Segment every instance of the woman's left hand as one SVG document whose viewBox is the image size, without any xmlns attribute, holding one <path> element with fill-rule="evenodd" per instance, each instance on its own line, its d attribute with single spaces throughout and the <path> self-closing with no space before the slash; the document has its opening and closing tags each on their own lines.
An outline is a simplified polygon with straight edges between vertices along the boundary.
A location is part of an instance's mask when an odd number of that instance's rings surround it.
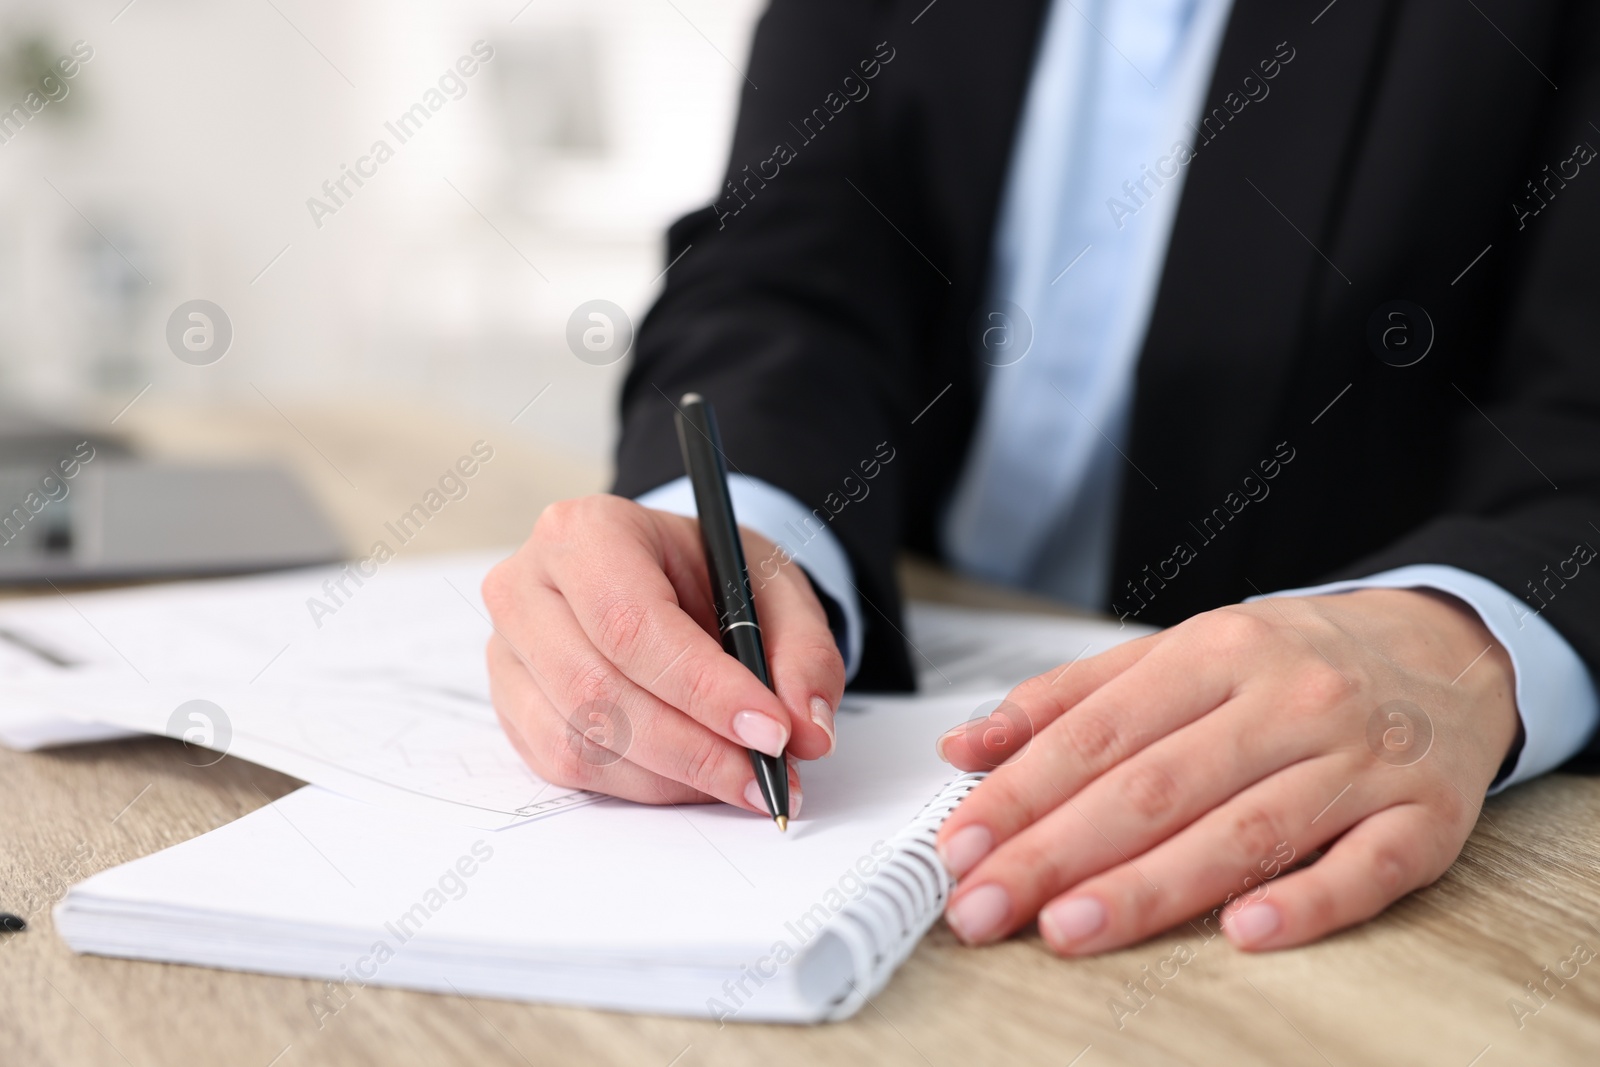
<svg viewBox="0 0 1600 1067">
<path fill-rule="evenodd" d="M 972 944 L 994 941 L 1035 920 L 1052 950 L 1065 955 L 1094 954 L 1137 942 L 1210 911 L 1235 945 L 1252 950 L 1300 945 L 1374 916 L 1400 897 L 1437 879 L 1452 864 L 1476 821 L 1481 802 L 1519 730 L 1511 662 L 1472 609 L 1452 597 L 1423 590 L 1371 589 L 1329 596 L 1270 599 L 1223 608 L 1020 684 L 989 718 L 960 725 L 940 740 L 941 755 L 962 770 L 995 770 L 948 819 L 937 838 L 940 855 L 958 882 L 945 916 L 959 937 Z"/>
</svg>

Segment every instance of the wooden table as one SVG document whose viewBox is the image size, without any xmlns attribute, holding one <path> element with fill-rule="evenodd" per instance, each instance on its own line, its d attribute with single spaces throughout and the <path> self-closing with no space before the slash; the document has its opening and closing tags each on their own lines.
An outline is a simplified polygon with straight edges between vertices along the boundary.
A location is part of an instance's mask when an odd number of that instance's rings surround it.
<svg viewBox="0 0 1600 1067">
<path fill-rule="evenodd" d="M 296 788 L 296 780 L 229 757 L 206 769 L 188 765 L 178 744 L 151 738 L 31 754 L 0 753 L 0 906 L 27 913 L 30 930 L 0 939 L 0 1064 L 215 1064 L 290 1067 L 307 1064 L 616 1064 L 628 1067 L 694 1067 L 705 1064 L 1039 1064 L 1416 1065 L 1592 1064 L 1600 1059 L 1600 780 L 1555 775 L 1491 800 L 1457 864 L 1437 884 L 1408 898 L 1376 921 L 1306 949 L 1250 957 L 1186 928 L 1132 949 L 1089 960 L 1059 961 L 1032 934 L 984 950 L 963 949 L 941 924 L 929 935 L 881 995 L 849 1022 L 815 1028 L 708 1023 L 368 988 L 320 1026 L 309 1002 L 321 992 L 318 982 L 72 955 L 55 934 L 48 909 L 76 879 L 206 832 Z M 291 429 L 275 413 L 249 409 L 224 415 L 162 412 L 152 406 L 129 423 L 159 451 L 278 455 L 305 471 L 356 546 L 391 512 L 398 512 L 483 431 L 420 412 L 293 411 Z M 505 543 L 520 536 L 545 501 L 598 486 L 604 473 L 524 452 L 508 440 L 460 507 L 426 528 L 426 551 Z M 919 568 L 909 574 L 914 590 L 972 603 L 1010 602 Z M 1196 957 L 1135 1002 L 1125 988 L 1172 955 L 1182 941 Z M 1571 959 L 1591 957 L 1545 1004 L 1526 990 Z M 1138 1011 L 1113 1013 L 1114 998 Z"/>
</svg>

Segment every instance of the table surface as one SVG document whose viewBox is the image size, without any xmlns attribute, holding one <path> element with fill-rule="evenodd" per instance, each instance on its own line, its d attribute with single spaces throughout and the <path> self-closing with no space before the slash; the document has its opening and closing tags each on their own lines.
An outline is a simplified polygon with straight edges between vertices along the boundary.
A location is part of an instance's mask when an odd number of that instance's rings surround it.
<svg viewBox="0 0 1600 1067">
<path fill-rule="evenodd" d="M 288 1067 L 305 1064 L 617 1064 L 632 1067 L 695 1067 L 702 1064 L 1013 1064 L 1420 1064 L 1455 1066 L 1594 1062 L 1600 1034 L 1600 780 L 1555 774 L 1490 800 L 1458 863 L 1442 878 L 1370 923 L 1309 948 L 1250 957 L 1187 926 L 1134 948 L 1088 960 L 1059 961 L 1031 934 L 985 949 L 963 949 L 941 923 L 878 996 L 851 1021 L 815 1028 L 732 1024 L 610 1013 L 366 987 L 331 1018 L 312 1011 L 321 982 L 75 955 L 56 936 L 48 910 L 71 883 L 89 874 L 202 834 L 297 788 L 296 780 L 230 757 L 203 769 L 187 764 L 177 743 L 146 738 L 28 754 L 0 751 L 0 906 L 26 914 L 29 931 L 0 937 L 0 1064 L 217 1064 Z M 276 455 L 303 471 L 355 546 L 363 543 L 388 515 L 403 510 L 481 433 L 425 412 L 293 411 L 291 417 L 250 409 L 209 415 L 152 408 L 127 422 L 149 449 L 175 454 Z M 544 502 L 599 486 L 604 472 L 506 444 L 459 508 L 429 525 L 417 552 L 506 544 L 520 537 Z M 913 566 L 907 579 L 918 594 L 985 606 L 1036 606 Z M 1181 967 L 1169 962 L 1182 942 L 1194 957 Z"/>
</svg>

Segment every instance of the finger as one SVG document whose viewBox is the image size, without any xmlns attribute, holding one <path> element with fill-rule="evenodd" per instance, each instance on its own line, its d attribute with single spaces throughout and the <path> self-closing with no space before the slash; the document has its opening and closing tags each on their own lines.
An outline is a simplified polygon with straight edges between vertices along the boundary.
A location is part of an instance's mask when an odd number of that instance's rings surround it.
<svg viewBox="0 0 1600 1067">
<path fill-rule="evenodd" d="M 1360 757 L 1343 752 L 1294 765 L 1247 790 L 1156 847 L 1078 885 L 1048 903 L 1039 913 L 1040 932 L 1053 950 L 1066 955 L 1090 954 L 1135 943 L 1209 910 L 1208 925 L 1234 897 L 1263 892 L 1262 884 L 1299 858 L 1389 803 L 1371 777 L 1362 778 Z"/>
<path fill-rule="evenodd" d="M 789 797 L 789 820 L 798 819 L 803 803 L 803 790 L 796 758 L 786 756 L 785 761 L 788 781 Z M 752 804 L 760 814 L 771 815 L 763 798 L 758 799 L 752 798 Z M 754 792 L 759 796 L 759 785 Z"/>
<path fill-rule="evenodd" d="M 1267 729 L 1264 724 L 1281 723 L 1284 709 L 1249 695 L 1233 699 L 1098 776 L 1072 798 L 1056 792 L 1058 805 L 1029 827 L 1003 842 L 963 875 L 963 881 L 1006 885 L 1020 913 L 1031 914 L 1040 904 L 1073 885 L 1147 851 L 1249 787 L 1284 768 L 1329 750 L 1328 736 L 1337 720 L 1327 714 L 1301 728 Z M 1053 790 L 1053 783 L 1047 780 L 1030 782 L 1034 789 Z M 952 852 L 959 853 L 964 839 L 956 839 Z"/>
<path fill-rule="evenodd" d="M 603 544 L 596 544 L 592 528 L 586 526 L 575 530 L 558 530 L 549 536 L 551 544 L 563 546 L 548 553 L 545 565 L 557 592 L 572 605 L 574 617 L 600 655 L 634 683 L 731 741 L 774 756 L 781 754 L 795 730 L 783 702 L 751 672 L 722 650 L 720 643 L 679 606 L 678 594 L 666 573 L 665 549 L 656 530 L 626 537 L 607 530 Z M 816 731 L 807 718 L 802 728 Z M 651 523 L 650 513 L 637 509 Z M 619 519 L 633 514 L 622 510 Z"/>
<path fill-rule="evenodd" d="M 602 658 L 588 641 L 565 601 L 545 586 L 528 593 L 528 606 L 542 621 L 543 638 L 531 648 L 491 650 L 518 659 L 529 656 L 525 671 L 540 700 L 524 692 L 505 694 L 494 701 L 498 709 L 523 708 L 515 718 L 535 757 L 530 764 L 541 776 L 564 786 L 611 792 L 595 782 L 611 776 L 595 773 L 622 758 L 656 775 L 683 784 L 704 795 L 756 811 L 747 798 L 755 776 L 746 751 L 640 689 Z M 491 675 L 513 673 L 504 662 Z"/>
<path fill-rule="evenodd" d="M 781 548 L 757 532 L 741 527 L 741 538 L 752 588 L 752 599 L 761 630 L 771 684 L 790 716 L 791 733 L 785 751 L 808 760 L 830 754 L 834 746 L 833 720 L 844 686 L 844 664 L 823 607 L 808 577 Z M 720 643 L 721 636 L 697 520 L 673 514 L 649 512 L 659 534 L 665 572 L 684 611 Z"/>
<path fill-rule="evenodd" d="M 964 771 L 991 770 L 1026 747 L 1033 736 L 1091 693 L 1139 661 L 1164 634 L 1154 634 L 1122 644 L 1090 658 L 1073 661 L 1021 683 L 1010 692 L 1000 708 L 985 719 L 972 720 L 952 728 L 937 741 L 939 756 Z"/>
<path fill-rule="evenodd" d="M 1173 636 L 1124 653 L 1138 660 L 1063 713 L 1020 754 L 998 768 L 965 799 L 941 828 L 936 845 L 949 871 L 959 878 L 998 846 L 1068 800 L 1094 778 L 1158 740 L 1217 708 L 1233 694 L 1233 672 L 1215 657 L 1197 655 L 1192 642 Z M 1052 701 L 1047 688 L 1017 701 L 1025 712 Z"/>
<path fill-rule="evenodd" d="M 1392 806 L 1367 817 L 1339 838 L 1317 862 L 1272 882 L 1264 899 L 1235 901 L 1223 914 L 1221 927 L 1236 947 L 1252 951 L 1284 948 L 1305 944 L 1375 916 L 1399 898 L 1436 880 L 1452 864 L 1461 844 L 1442 837 L 1439 822 L 1423 804 L 1409 803 Z"/>
<path fill-rule="evenodd" d="M 815 759 L 831 754 L 835 745 L 834 717 L 845 685 L 845 665 L 821 603 L 807 576 L 775 546 L 747 538 L 754 562 L 751 567 L 754 597 L 773 685 L 795 723 L 807 722 L 816 729 L 794 729 L 787 752 L 802 759 Z"/>
<path fill-rule="evenodd" d="M 498 664 L 490 679 L 498 718 L 519 754 L 535 771 L 551 762 L 550 755 L 558 745 L 578 755 L 577 768 L 553 769 L 546 780 L 572 788 L 582 788 L 644 803 L 663 804 L 714 802 L 721 798 L 656 773 L 619 754 L 619 738 L 626 740 L 628 732 L 616 728 L 617 719 L 600 723 L 600 729 L 578 729 L 587 724 L 564 719 L 549 702 L 515 651 L 498 636 L 491 639 L 490 658 Z M 798 818 L 803 805 L 803 791 L 796 763 L 786 758 L 789 783 L 789 818 Z M 738 805 L 763 816 L 771 815 L 751 771 Z M 551 722 L 557 723 L 554 742 L 544 737 Z M 745 767 L 749 766 L 748 756 L 741 751 Z"/>
<path fill-rule="evenodd" d="M 579 760 L 575 774 L 568 775 L 553 766 L 548 758 L 549 746 L 543 739 L 531 740 L 524 730 L 524 724 L 558 717 L 519 662 L 516 673 L 505 671 L 490 675 L 496 713 L 506 734 L 522 759 L 545 780 L 562 787 L 584 789 L 645 803 L 704 803 L 717 799 L 683 783 L 664 778 L 623 759 L 607 760 Z M 501 650 L 491 649 L 491 657 L 504 656 Z"/>
</svg>

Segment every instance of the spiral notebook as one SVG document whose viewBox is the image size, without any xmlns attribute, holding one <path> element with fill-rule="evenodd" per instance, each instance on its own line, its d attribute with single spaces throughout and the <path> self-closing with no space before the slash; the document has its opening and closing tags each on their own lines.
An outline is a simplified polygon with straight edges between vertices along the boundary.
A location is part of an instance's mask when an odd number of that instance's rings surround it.
<svg viewBox="0 0 1600 1067">
<path fill-rule="evenodd" d="M 933 743 L 948 728 L 992 706 L 976 694 L 941 698 L 880 698 L 848 702 L 838 717 L 838 752 L 803 768 L 804 804 L 786 835 L 760 817 L 722 805 L 647 806 L 609 800 L 496 832 L 425 820 L 309 786 L 204 836 L 92 877 L 72 888 L 55 912 L 56 927 L 79 952 L 328 979 L 307 1005 L 320 1024 L 369 984 L 735 1021 L 817 1022 L 847 1017 L 881 989 L 942 912 L 950 884 L 932 847 L 936 828 L 977 781 L 938 760 Z"/>
</svg>

